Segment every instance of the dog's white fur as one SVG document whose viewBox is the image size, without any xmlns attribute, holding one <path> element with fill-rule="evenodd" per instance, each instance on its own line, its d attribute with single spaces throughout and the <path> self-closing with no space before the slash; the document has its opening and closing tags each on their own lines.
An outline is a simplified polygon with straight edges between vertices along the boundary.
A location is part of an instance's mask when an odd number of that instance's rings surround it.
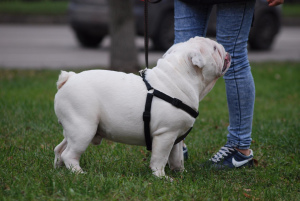
<svg viewBox="0 0 300 201">
<path fill-rule="evenodd" d="M 55 111 L 59 121 L 63 127 L 64 140 L 54 149 L 55 155 L 54 166 L 58 167 L 64 165 L 73 171 L 82 172 L 79 162 L 80 157 L 90 143 L 99 144 L 103 138 L 117 142 L 128 144 L 145 146 L 144 127 L 142 116 L 145 106 L 146 96 L 148 92 L 142 79 L 136 75 L 104 70 L 94 70 L 78 73 L 62 71 L 57 82 L 58 91 L 55 97 Z M 221 45 L 210 39 L 195 37 L 186 42 L 173 45 L 158 62 L 156 67 L 146 71 L 146 78 L 153 87 L 171 96 L 179 99 L 197 111 L 199 102 L 212 88 L 219 77 L 223 75 L 230 65 L 230 56 Z M 185 112 L 158 98 L 153 98 L 150 127 L 153 140 L 150 166 L 155 176 L 161 177 L 165 176 L 164 168 L 168 161 L 171 170 L 184 170 L 182 142 L 174 145 L 174 141 L 194 125 L 195 119 Z"/>
</svg>

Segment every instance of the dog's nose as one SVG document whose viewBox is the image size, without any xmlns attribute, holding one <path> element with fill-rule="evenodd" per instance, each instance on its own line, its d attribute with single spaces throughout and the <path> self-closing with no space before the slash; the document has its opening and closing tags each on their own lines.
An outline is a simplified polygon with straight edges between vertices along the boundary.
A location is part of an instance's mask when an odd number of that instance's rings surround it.
<svg viewBox="0 0 300 201">
<path fill-rule="evenodd" d="M 231 62 L 231 56 L 227 51 L 225 58 L 227 60 L 230 62 Z"/>
<path fill-rule="evenodd" d="M 222 69 L 222 73 L 224 73 L 225 72 L 228 67 L 229 69 L 229 67 L 231 63 L 231 56 L 227 51 L 224 61 L 224 65 Z"/>
</svg>

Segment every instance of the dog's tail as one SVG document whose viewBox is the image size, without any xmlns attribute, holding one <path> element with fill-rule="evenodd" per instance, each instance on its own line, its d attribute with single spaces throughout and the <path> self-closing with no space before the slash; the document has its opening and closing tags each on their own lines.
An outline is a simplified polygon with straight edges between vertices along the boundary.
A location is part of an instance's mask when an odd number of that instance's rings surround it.
<svg viewBox="0 0 300 201">
<path fill-rule="evenodd" d="M 57 88 L 58 90 L 67 82 L 70 77 L 76 74 L 76 73 L 69 71 L 71 72 L 61 71 L 61 75 L 60 73 L 58 80 L 56 84 L 57 84 Z"/>
</svg>

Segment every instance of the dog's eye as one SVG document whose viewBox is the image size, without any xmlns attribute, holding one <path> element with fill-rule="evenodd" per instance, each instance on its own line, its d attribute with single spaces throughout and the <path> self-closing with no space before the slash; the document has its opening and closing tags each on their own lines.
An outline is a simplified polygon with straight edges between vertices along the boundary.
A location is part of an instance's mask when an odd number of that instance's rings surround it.
<svg viewBox="0 0 300 201">
<path fill-rule="evenodd" d="M 214 50 L 215 52 L 217 48 L 215 47 L 217 46 L 214 46 Z"/>
</svg>

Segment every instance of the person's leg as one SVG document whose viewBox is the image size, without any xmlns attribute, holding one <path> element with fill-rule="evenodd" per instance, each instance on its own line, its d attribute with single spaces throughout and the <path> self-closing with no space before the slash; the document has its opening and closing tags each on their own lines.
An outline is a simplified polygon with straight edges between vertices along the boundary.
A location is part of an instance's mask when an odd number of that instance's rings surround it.
<svg viewBox="0 0 300 201">
<path fill-rule="evenodd" d="M 247 43 L 252 21 L 254 10 L 255 0 L 242 3 L 223 4 L 219 4 L 217 8 L 217 41 L 223 45 L 227 52 L 231 53 L 232 59 L 231 66 L 224 77 L 226 85 L 227 100 L 228 104 L 230 125 L 228 127 L 228 144 L 238 149 L 246 150 L 249 149 L 251 142 L 251 137 L 253 113 L 254 106 L 255 92 L 254 83 L 247 55 Z"/>
<path fill-rule="evenodd" d="M 184 3 L 178 0 L 174 0 L 174 27 L 175 39 L 174 43 L 176 44 L 177 43 L 184 42 L 196 36 L 204 37 L 206 34 L 207 26 L 212 7 L 211 5 L 200 5 L 194 4 L 192 5 Z"/>
<path fill-rule="evenodd" d="M 239 167 L 245 165 L 251 165 L 253 156 L 253 152 L 249 149 L 252 140 L 251 138 L 255 93 L 255 88 L 247 53 L 247 43 L 252 21 L 254 10 L 255 0 L 243 2 L 224 4 L 218 4 L 217 9 L 217 41 L 223 45 L 226 51 L 230 53 L 232 57 L 231 66 L 224 76 L 226 87 L 227 100 L 229 113 L 229 120 L 230 124 L 228 127 L 227 144 L 210 160 L 219 164 L 218 168 L 227 167 Z M 243 163 L 248 161 L 250 163 Z M 236 163 L 237 160 L 241 161 Z"/>
</svg>

